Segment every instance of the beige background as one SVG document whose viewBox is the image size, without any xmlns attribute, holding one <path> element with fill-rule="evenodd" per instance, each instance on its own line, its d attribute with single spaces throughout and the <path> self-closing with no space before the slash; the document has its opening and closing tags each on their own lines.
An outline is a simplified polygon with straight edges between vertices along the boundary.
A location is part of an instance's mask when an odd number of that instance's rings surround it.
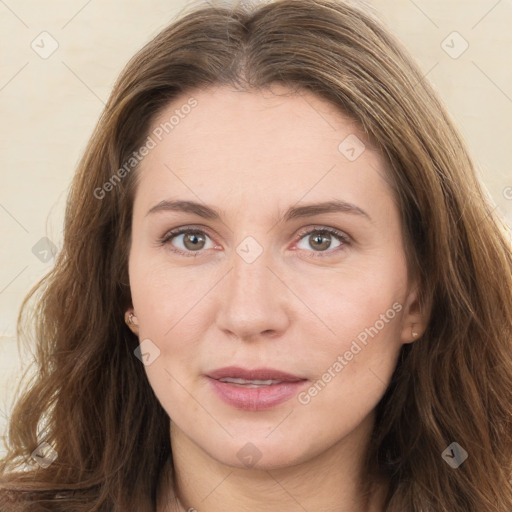
<svg viewBox="0 0 512 512">
<path fill-rule="evenodd" d="M 35 256 L 31 249 L 46 235 L 59 249 L 66 194 L 76 165 L 115 79 L 130 56 L 176 16 L 187 3 L 182 0 L 166 1 L 76 0 L 45 2 L 33 0 L 0 0 L 0 37 L 2 57 L 0 63 L 0 174 L 0 231 L 2 238 L 0 251 L 0 436 L 4 431 L 5 419 L 8 415 L 22 360 L 29 361 L 28 355 L 18 356 L 15 337 L 16 318 L 22 298 L 33 284 L 52 267 L 53 257 L 46 262 Z M 497 208 L 508 224 L 512 225 L 512 35 L 512 0 L 375 0 L 366 2 L 405 44 L 440 94 L 468 142 L 481 169 L 481 177 Z M 51 46 L 58 46 L 50 56 Z M 458 56 L 467 44 L 467 50 Z"/>
</svg>

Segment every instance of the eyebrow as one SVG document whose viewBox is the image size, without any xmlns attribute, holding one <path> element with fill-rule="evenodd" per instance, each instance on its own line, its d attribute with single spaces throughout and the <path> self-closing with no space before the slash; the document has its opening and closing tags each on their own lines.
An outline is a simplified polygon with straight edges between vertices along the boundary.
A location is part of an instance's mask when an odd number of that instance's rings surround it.
<svg viewBox="0 0 512 512">
<path fill-rule="evenodd" d="M 333 200 L 325 202 L 312 203 L 296 207 L 290 207 L 284 214 L 283 220 L 286 222 L 295 219 L 309 217 L 326 213 L 346 213 L 358 215 L 372 221 L 370 215 L 365 211 L 359 207 L 351 203 L 341 200 Z M 174 211 L 192 213 L 206 219 L 215 220 L 219 220 L 221 216 L 218 210 L 210 206 L 192 201 L 174 200 L 162 200 L 148 211 L 146 215 L 164 211 Z"/>
</svg>

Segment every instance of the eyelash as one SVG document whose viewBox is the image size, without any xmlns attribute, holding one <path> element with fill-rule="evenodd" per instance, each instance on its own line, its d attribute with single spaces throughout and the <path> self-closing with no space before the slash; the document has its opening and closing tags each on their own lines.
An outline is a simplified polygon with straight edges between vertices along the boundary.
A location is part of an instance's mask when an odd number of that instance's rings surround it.
<svg viewBox="0 0 512 512">
<path fill-rule="evenodd" d="M 337 238 L 341 243 L 343 244 L 333 250 L 319 251 L 306 251 L 312 253 L 307 257 L 327 257 L 322 255 L 325 253 L 330 256 L 334 253 L 344 249 L 345 246 L 350 245 L 350 237 L 344 233 L 336 229 L 324 226 L 320 228 L 315 228 L 300 232 L 298 235 L 298 241 L 302 240 L 305 237 L 314 233 L 323 234 L 327 233 Z M 163 246 L 167 244 L 175 237 L 184 233 L 190 233 L 201 234 L 209 236 L 204 230 L 190 226 L 183 226 L 167 232 L 164 236 L 158 239 L 158 245 Z M 201 255 L 205 249 L 194 251 L 184 251 L 181 249 L 174 247 L 171 250 L 181 255 L 188 257 L 196 257 Z"/>
</svg>

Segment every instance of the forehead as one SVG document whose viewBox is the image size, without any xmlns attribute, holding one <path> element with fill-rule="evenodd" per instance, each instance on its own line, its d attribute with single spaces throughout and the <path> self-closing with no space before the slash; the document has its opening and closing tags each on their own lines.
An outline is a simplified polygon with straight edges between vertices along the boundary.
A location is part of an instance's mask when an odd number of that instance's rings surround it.
<svg viewBox="0 0 512 512">
<path fill-rule="evenodd" d="M 223 200 L 236 191 L 248 201 L 257 192 L 280 201 L 285 195 L 298 202 L 306 194 L 308 200 L 325 199 L 325 195 L 333 196 L 338 190 L 345 200 L 354 202 L 359 191 L 382 193 L 387 177 L 384 160 L 364 136 L 355 122 L 340 112 L 334 105 L 309 91 L 295 92 L 281 85 L 274 85 L 268 90 L 239 91 L 227 86 L 214 86 L 181 94 L 165 107 L 153 121 L 149 133 L 155 144 L 140 166 L 140 193 L 160 200 L 165 189 L 212 199 Z"/>
<path fill-rule="evenodd" d="M 162 110 L 152 124 L 151 131 L 156 131 L 157 138 L 172 138 L 182 149 L 195 148 L 199 143 L 206 149 L 210 149 L 219 139 L 238 143 L 246 151 L 261 151 L 263 143 L 267 152 L 278 148 L 280 156 L 284 158 L 287 151 L 291 154 L 314 149 L 311 144 L 300 146 L 304 139 L 314 141 L 327 139 L 337 142 L 342 134 L 356 136 L 368 148 L 375 149 L 361 132 L 356 122 L 346 115 L 336 106 L 319 96 L 307 90 L 294 91 L 280 84 L 274 84 L 266 90 L 239 90 L 223 85 L 212 86 L 179 95 Z M 221 148 L 215 147 L 215 154 L 218 159 L 223 150 L 225 154 L 233 154 L 236 148 L 225 144 Z M 325 145 L 316 145 L 317 155 L 326 149 Z"/>
</svg>

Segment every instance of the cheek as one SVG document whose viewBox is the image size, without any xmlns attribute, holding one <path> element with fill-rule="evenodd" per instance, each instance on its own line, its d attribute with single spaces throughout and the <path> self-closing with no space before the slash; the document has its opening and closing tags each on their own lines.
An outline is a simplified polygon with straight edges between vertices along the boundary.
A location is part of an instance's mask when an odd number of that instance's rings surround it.
<svg viewBox="0 0 512 512">
<path fill-rule="evenodd" d="M 161 338 L 179 321 L 187 321 L 188 311 L 196 313 L 195 306 L 201 298 L 206 296 L 213 283 L 211 273 L 206 277 L 201 279 L 197 267 L 194 271 L 193 266 L 178 267 L 170 265 L 164 258 L 155 259 L 134 253 L 131 257 L 129 274 L 132 299 L 135 311 L 140 320 L 142 328 Z"/>
<path fill-rule="evenodd" d="M 209 291 L 218 279 L 210 273 L 203 278 L 198 278 L 198 269 L 192 266 L 179 268 L 170 266 L 166 261 L 150 262 L 149 258 L 139 258 L 135 256 L 130 261 L 130 281 L 133 305 L 140 324 L 139 337 L 141 341 L 149 339 L 158 347 L 159 355 L 155 362 L 145 368 L 150 383 L 159 398 L 166 400 L 172 400 L 172 404 L 165 404 L 169 411 L 182 402 L 185 406 L 188 400 L 180 384 L 188 386 L 189 380 L 198 375 L 198 356 L 205 347 L 201 348 L 207 326 L 214 321 L 211 310 Z"/>
<path fill-rule="evenodd" d="M 294 291 L 306 306 L 305 316 L 311 317 L 311 326 L 322 329 L 326 340 L 331 339 L 333 343 L 343 345 L 361 334 L 360 338 L 364 343 L 364 333 L 376 325 L 377 330 L 388 335 L 392 330 L 397 332 L 399 328 L 397 317 L 403 307 L 402 303 L 405 289 L 406 275 L 405 269 L 399 265 L 385 265 L 378 263 L 374 265 L 367 265 L 363 268 L 352 268 L 326 275 L 300 277 L 294 284 Z"/>
<path fill-rule="evenodd" d="M 378 264 L 361 271 L 348 272 L 320 283 L 322 287 L 303 286 L 299 292 L 315 315 L 307 313 L 306 320 L 301 323 L 302 344 L 296 351 L 308 354 L 308 367 L 314 369 L 313 381 L 318 382 L 305 397 L 305 402 L 321 394 L 323 398 L 317 401 L 325 406 L 331 401 L 338 403 L 341 398 L 344 407 L 368 407 L 375 403 L 384 391 L 393 373 L 401 346 L 400 339 L 406 272 L 400 264 L 384 266 Z M 362 403 L 350 403 L 356 395 Z"/>
<path fill-rule="evenodd" d="M 337 335 L 317 338 L 319 344 L 314 347 L 302 347 L 308 354 L 308 366 L 314 370 L 311 376 L 311 385 L 297 397 L 299 404 L 303 405 L 311 418 L 325 417 L 326 413 L 340 419 L 335 429 L 340 432 L 351 429 L 377 405 L 387 388 L 396 365 L 401 346 L 400 335 L 400 325 L 403 308 L 399 301 L 392 302 L 391 293 L 386 299 L 382 296 L 370 300 L 364 295 L 346 295 L 347 302 L 338 302 L 337 306 L 331 306 L 327 320 Z"/>
</svg>

